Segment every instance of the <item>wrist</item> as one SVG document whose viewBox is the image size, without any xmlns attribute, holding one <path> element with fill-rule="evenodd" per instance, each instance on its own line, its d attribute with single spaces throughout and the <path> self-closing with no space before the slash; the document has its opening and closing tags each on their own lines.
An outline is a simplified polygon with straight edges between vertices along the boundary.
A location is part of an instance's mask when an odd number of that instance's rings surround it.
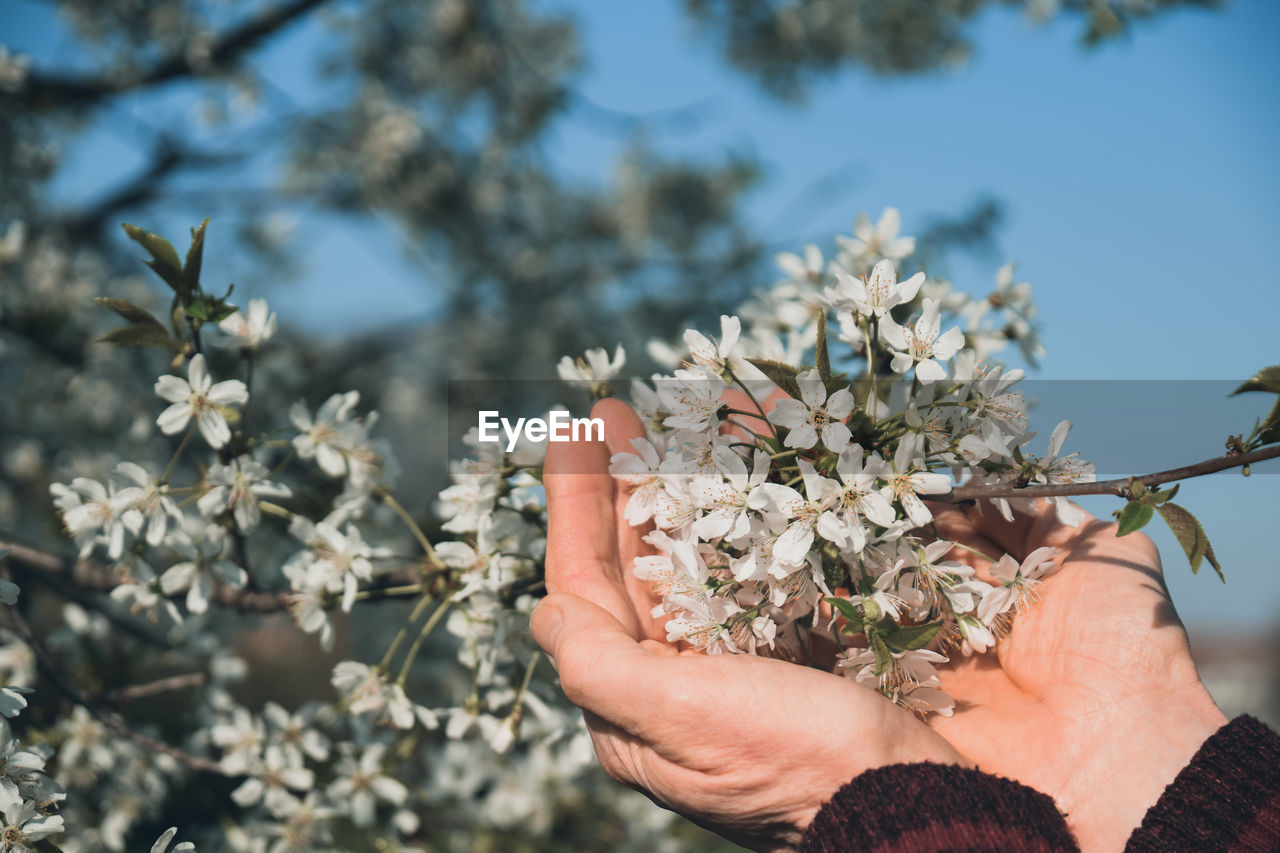
<svg viewBox="0 0 1280 853">
<path fill-rule="evenodd" d="M 1166 691 L 1125 702 L 1120 714 L 1113 717 L 1104 734 L 1091 748 L 1071 793 L 1059 797 L 1059 804 L 1067 811 L 1068 821 L 1084 849 L 1120 849 L 1164 791 L 1201 748 L 1202 744 L 1228 720 L 1198 680 L 1193 687 Z"/>
</svg>

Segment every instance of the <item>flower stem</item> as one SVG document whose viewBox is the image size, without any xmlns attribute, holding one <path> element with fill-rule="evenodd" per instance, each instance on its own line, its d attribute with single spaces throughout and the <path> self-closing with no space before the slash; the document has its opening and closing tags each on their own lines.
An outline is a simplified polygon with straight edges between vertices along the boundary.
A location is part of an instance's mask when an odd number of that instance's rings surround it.
<svg viewBox="0 0 1280 853">
<path fill-rule="evenodd" d="M 390 507 L 405 524 L 424 550 L 429 560 L 437 567 L 443 567 L 443 562 L 437 555 L 432 545 L 421 528 L 407 511 L 394 497 L 390 492 L 384 489 L 380 489 L 377 494 L 385 504 Z"/>
<path fill-rule="evenodd" d="M 452 593 L 445 597 L 424 625 L 408 651 L 397 678 L 396 683 L 403 687 L 406 681 L 410 669 L 423 642 L 439 622 L 452 604 Z"/>
<path fill-rule="evenodd" d="M 170 460 L 159 481 L 162 484 L 167 483 L 179 459 L 186 448 L 197 429 L 197 424 L 193 421 Z"/>
<path fill-rule="evenodd" d="M 399 631 L 386 651 L 377 668 L 379 672 L 386 672 L 395 653 L 407 635 L 408 627 L 416 622 L 427 605 L 432 601 L 431 593 L 425 593 L 415 606 L 409 617 Z"/>
</svg>

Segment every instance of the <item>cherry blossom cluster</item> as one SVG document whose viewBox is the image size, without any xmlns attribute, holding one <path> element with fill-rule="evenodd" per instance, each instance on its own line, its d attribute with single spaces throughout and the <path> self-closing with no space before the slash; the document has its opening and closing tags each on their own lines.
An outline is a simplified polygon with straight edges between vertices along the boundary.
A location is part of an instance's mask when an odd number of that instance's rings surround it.
<svg viewBox="0 0 1280 853">
<path fill-rule="evenodd" d="M 1012 267 L 1001 269 L 992 295 L 976 301 L 921 273 L 901 275 L 915 242 L 897 235 L 897 213 L 889 209 L 875 226 L 862 217 L 828 262 L 816 246 L 778 259 L 788 277 L 733 316 L 723 316 L 717 337 L 689 329 L 680 348 L 665 344 L 653 348 L 677 369 L 630 388 L 646 434 L 612 459 L 611 472 L 631 489 L 625 516 L 632 525 L 652 527 L 644 536 L 654 553 L 637 558 L 633 570 L 661 598 L 653 616 L 666 620 L 668 638 L 711 653 L 756 653 L 806 662 L 812 634 L 838 646 L 837 669 L 915 711 L 952 713 L 937 667 L 955 653 L 986 653 L 1010 630 L 1013 615 L 1035 599 L 1038 580 L 1053 569 L 1056 552 L 1040 548 L 1020 562 L 1009 555 L 989 555 L 990 576 L 980 580 L 953 543 L 937 536 L 927 499 L 950 492 L 953 484 L 1076 483 L 1094 479 L 1092 464 L 1061 452 L 1070 424 L 1057 426 L 1042 457 L 1031 454 L 1025 399 L 1013 388 L 1023 375 L 987 358 L 999 345 L 1017 341 L 1029 357 L 1038 354 L 1029 284 L 1012 282 Z M 605 383 L 617 370 L 588 355 L 574 379 Z M 1078 509 L 1061 497 L 1056 508 L 1063 523 L 1076 524 Z M 1012 512 L 1009 500 L 996 500 L 987 511 Z M 943 329 L 944 314 L 965 323 Z"/>
</svg>

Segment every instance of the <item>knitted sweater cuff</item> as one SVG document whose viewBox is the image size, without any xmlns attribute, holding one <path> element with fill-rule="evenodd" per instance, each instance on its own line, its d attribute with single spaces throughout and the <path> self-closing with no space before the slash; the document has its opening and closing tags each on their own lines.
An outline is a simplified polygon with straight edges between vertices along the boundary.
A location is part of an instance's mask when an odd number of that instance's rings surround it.
<svg viewBox="0 0 1280 853">
<path fill-rule="evenodd" d="M 1072 851 L 1079 850 L 1052 798 L 1024 785 L 975 770 L 941 764 L 921 763 L 893 765 L 865 772 L 841 788 L 819 811 L 806 833 L 800 849 L 805 853 L 847 853 L 852 850 L 885 853 L 932 851 Z"/>
<path fill-rule="evenodd" d="M 1208 738 L 1193 758 L 1167 788 L 1129 840 L 1126 851 L 1194 850 L 1199 851 L 1272 851 L 1280 849 L 1280 736 L 1251 716 L 1239 716 Z"/>
</svg>

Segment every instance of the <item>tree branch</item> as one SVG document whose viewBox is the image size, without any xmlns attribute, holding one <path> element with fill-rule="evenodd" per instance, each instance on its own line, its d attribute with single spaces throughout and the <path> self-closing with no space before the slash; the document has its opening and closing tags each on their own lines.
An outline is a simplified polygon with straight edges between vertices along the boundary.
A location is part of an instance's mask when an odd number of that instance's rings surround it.
<svg viewBox="0 0 1280 853">
<path fill-rule="evenodd" d="M 92 559 L 79 559 L 50 552 L 26 543 L 0 530 L 0 550 L 10 551 L 6 558 L 15 570 L 27 573 L 45 585 L 72 598 L 67 586 L 88 591 L 106 593 L 122 583 L 108 567 Z M 293 597 L 290 592 L 259 592 L 219 585 L 214 591 L 212 601 L 219 606 L 244 613 L 268 613 L 288 610 Z M 384 587 L 411 585 L 424 579 L 422 573 L 411 568 L 379 575 L 380 586 L 365 589 L 374 590 Z M 368 599 L 375 600 L 386 597 L 371 595 Z"/>
<path fill-rule="evenodd" d="M 209 67 L 223 65 L 233 61 L 295 20 L 323 4 L 327 0 L 291 0 L 271 10 L 249 19 L 223 33 L 214 40 L 204 58 L 196 58 L 187 51 L 175 52 L 150 68 L 134 73 L 115 76 L 62 75 L 32 73 L 26 79 L 26 85 L 15 96 L 33 110 L 46 110 L 89 106 L 108 96 L 126 91 L 160 84 L 181 78 L 200 75 Z"/>
<path fill-rule="evenodd" d="M 193 770 L 228 776 L 217 762 L 184 751 L 156 738 L 133 729 L 121 716 L 101 708 L 63 674 L 55 662 L 35 637 L 29 625 L 16 607 L 6 608 L 15 630 L 32 651 L 40 670 L 54 687 L 72 702 L 82 707 L 107 728 L 151 751 L 169 756 Z"/>
<path fill-rule="evenodd" d="M 1147 475 L 1084 483 L 1069 483 L 1045 485 L 1031 485 L 1020 487 L 1010 484 L 956 487 L 946 494 L 928 497 L 930 501 L 957 502 L 996 498 L 1038 498 L 1089 495 L 1112 495 L 1129 498 L 1130 480 L 1137 480 L 1150 487 L 1243 466 L 1280 456 L 1280 444 L 1244 453 L 1230 453 L 1197 463 Z"/>
</svg>

